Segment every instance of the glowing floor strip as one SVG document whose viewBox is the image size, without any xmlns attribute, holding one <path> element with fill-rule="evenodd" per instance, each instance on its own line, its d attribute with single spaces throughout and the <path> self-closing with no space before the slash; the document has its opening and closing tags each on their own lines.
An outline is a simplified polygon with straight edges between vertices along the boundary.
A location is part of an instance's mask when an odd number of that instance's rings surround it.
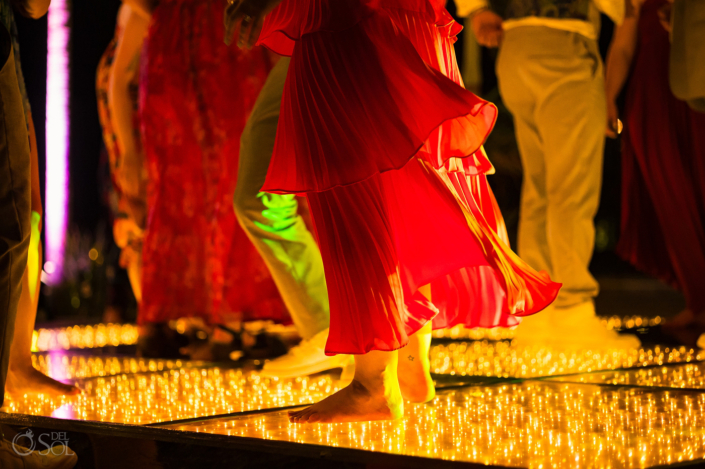
<svg viewBox="0 0 705 469">
<path fill-rule="evenodd" d="M 32 351 L 39 352 L 75 349 L 98 348 L 109 346 L 132 345 L 136 343 L 138 338 L 138 330 L 135 324 L 98 324 L 94 326 L 76 326 L 64 328 L 46 329 L 41 329 L 34 331 Z"/>
<path fill-rule="evenodd" d="M 48 275 L 46 279 L 48 283 L 55 284 L 61 281 L 67 220 L 69 125 L 68 99 L 69 72 L 68 68 L 69 16 L 66 0 L 53 0 L 49 9 L 48 20 L 47 92 L 46 113 L 46 255 L 45 271 Z"/>
<path fill-rule="evenodd" d="M 138 332 L 137 326 L 133 324 L 96 324 L 59 328 L 39 329 L 34 332 L 32 351 L 39 352 L 79 349 L 99 348 L 109 346 L 132 345 L 137 344 Z M 513 339 L 516 328 L 474 329 L 465 329 L 462 325 L 450 329 L 434 331 L 434 338 L 443 339 L 480 341 L 485 340 L 496 341 Z M 634 316 L 623 318 L 614 316 L 602 319 L 603 324 L 609 329 L 617 329 L 659 325 L 662 321 L 661 317 L 650 318 Z M 280 335 L 296 335 L 295 328 L 291 325 L 285 326 L 263 321 L 257 321 L 244 324 L 245 329 L 254 332 L 264 330 L 271 334 Z M 183 334 L 186 326 L 180 320 L 175 322 L 174 329 Z M 498 347 L 508 347 L 499 343 Z"/>
</svg>

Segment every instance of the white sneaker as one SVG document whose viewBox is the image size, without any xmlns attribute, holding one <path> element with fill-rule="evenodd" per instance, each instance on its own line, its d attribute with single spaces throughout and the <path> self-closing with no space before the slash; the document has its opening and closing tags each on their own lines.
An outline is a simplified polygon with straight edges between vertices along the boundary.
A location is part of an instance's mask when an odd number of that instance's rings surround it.
<svg viewBox="0 0 705 469">
<path fill-rule="evenodd" d="M 562 348 L 599 349 L 619 349 L 638 348 L 641 344 L 636 336 L 627 334 L 621 335 L 615 331 L 607 328 L 596 315 L 593 301 L 589 301 L 569 308 L 555 308 L 552 313 L 552 322 L 554 326 L 554 335 L 551 341 L 551 345 Z"/>
<path fill-rule="evenodd" d="M 304 340 L 298 345 L 294 347 L 285 355 L 270 361 L 266 362 L 261 372 L 262 376 L 268 377 L 291 378 L 310 375 L 336 368 L 344 368 L 349 361 L 349 356 L 345 355 L 325 356 L 325 346 L 328 336 L 329 329 L 325 329 L 310 339 Z"/>
<path fill-rule="evenodd" d="M 641 346 L 639 339 L 633 335 L 620 335 L 616 331 L 607 329 L 596 315 L 593 301 L 589 301 L 569 308 L 562 308 L 554 307 L 536 315 L 538 320 L 542 314 L 546 316 L 540 324 L 545 328 L 532 339 L 532 328 L 522 331 L 525 319 L 517 329 L 517 339 L 513 344 L 521 346 L 540 345 L 565 349 L 590 349 L 597 350 L 637 348 Z"/>
<path fill-rule="evenodd" d="M 538 345 L 545 345 L 552 338 L 552 326 L 551 322 L 552 318 L 551 312 L 554 306 L 550 305 L 546 309 L 533 315 L 521 318 L 521 323 L 517 326 L 512 344 L 519 347 L 526 347 Z"/>
<path fill-rule="evenodd" d="M 50 450 L 46 448 L 40 451 L 35 451 L 13 443 L 4 439 L 0 439 L 0 467 L 4 469 L 72 469 L 76 464 L 78 459 L 75 453 L 67 446 L 58 444 Z"/>
</svg>

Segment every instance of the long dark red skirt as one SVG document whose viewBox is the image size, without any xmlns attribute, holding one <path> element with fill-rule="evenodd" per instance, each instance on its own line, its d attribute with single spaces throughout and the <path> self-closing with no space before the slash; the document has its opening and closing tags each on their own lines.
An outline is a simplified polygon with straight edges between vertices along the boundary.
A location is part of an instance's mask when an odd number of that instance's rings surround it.
<svg viewBox="0 0 705 469">
<path fill-rule="evenodd" d="M 670 46 L 668 34 L 659 23 L 657 11 L 667 0 L 647 0 L 642 7 L 639 22 L 639 39 L 632 75 L 628 85 L 622 141 L 622 211 L 621 236 L 617 250 L 622 257 L 641 270 L 683 291 L 689 308 L 698 313 L 705 313 L 705 289 L 702 282 L 705 277 L 705 114 L 695 112 L 671 94 L 668 75 Z"/>
</svg>

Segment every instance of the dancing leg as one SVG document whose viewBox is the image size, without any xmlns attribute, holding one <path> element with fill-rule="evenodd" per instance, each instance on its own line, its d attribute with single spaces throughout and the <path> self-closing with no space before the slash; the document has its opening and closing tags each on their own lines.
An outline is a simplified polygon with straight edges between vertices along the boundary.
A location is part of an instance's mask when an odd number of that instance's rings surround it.
<svg viewBox="0 0 705 469">
<path fill-rule="evenodd" d="M 289 413 L 290 421 L 294 423 L 326 423 L 383 420 L 393 420 L 399 418 L 403 415 L 403 402 L 397 375 L 398 357 L 397 351 L 388 352 L 378 351 L 373 351 L 355 357 L 355 377 L 350 385 L 325 399 L 303 410 Z"/>
<path fill-rule="evenodd" d="M 6 385 L 6 391 L 9 395 L 19 397 L 29 393 L 40 393 L 52 396 L 79 394 L 80 390 L 74 386 L 65 384 L 55 380 L 35 369 L 32 364 L 31 345 L 38 303 L 40 278 L 31 278 L 29 265 L 24 273 L 14 332 L 14 337 L 10 353 L 10 360 Z M 30 255 L 30 261 L 38 262 L 40 266 L 42 262 L 41 244 L 38 248 L 38 255 L 32 260 L 34 256 Z M 35 234 L 31 237 L 38 236 L 38 230 Z"/>
<path fill-rule="evenodd" d="M 304 339 L 309 339 L 328 328 L 329 320 L 328 299 L 322 262 L 319 250 L 313 237 L 306 227 L 302 217 L 298 215 L 295 196 L 264 193 L 260 192 L 266 176 L 273 150 L 284 83 L 287 74 L 289 58 L 282 58 L 272 70 L 262 90 L 242 135 L 237 185 L 234 200 L 235 211 L 239 222 L 264 259 L 299 332 Z"/>
<path fill-rule="evenodd" d="M 42 247 L 40 240 L 42 209 L 39 181 L 38 158 L 36 134 L 31 112 L 27 117 L 30 146 L 31 170 L 31 204 L 32 208 L 31 229 L 28 257 L 28 263 L 22 279 L 22 290 L 19 301 L 6 386 L 6 392 L 11 395 L 20 396 L 29 393 L 42 393 L 50 395 L 55 395 L 75 394 L 79 392 L 78 388 L 62 383 L 51 378 L 34 368 L 32 364 L 31 346 L 39 298 L 40 278 L 39 274 L 43 262 Z"/>
<path fill-rule="evenodd" d="M 282 96 L 290 58 L 281 58 L 272 70 L 260 94 L 242 135 L 237 184 L 234 199 L 235 212 L 240 224 L 264 260 L 299 333 L 304 340 L 301 344 L 284 356 L 265 363 L 263 374 L 282 378 L 302 376 L 344 366 L 350 361 L 348 356 L 325 356 L 324 347 L 328 337 L 329 317 L 328 295 L 320 251 L 313 236 L 309 231 L 298 211 L 298 203 L 294 195 L 259 192 L 265 180 L 271 159 L 276 135 Z"/>
<path fill-rule="evenodd" d="M 518 330 L 515 343 L 527 345 L 553 345 L 563 347 L 625 348 L 639 346 L 638 340 L 630 336 L 620 336 L 604 327 L 595 313 L 593 301 L 598 292 L 598 284 L 589 271 L 589 264 L 594 246 L 595 230 L 593 220 L 599 204 L 604 136 L 599 124 L 605 119 L 602 64 L 596 42 L 576 34 L 545 27 L 520 27 L 507 32 L 503 41 L 498 70 L 501 90 L 508 106 L 516 116 L 518 142 L 525 172 L 519 239 L 519 254 L 534 268 L 549 271 L 553 280 L 564 283 L 551 312 L 527 320 Z M 540 178 L 541 210 L 530 210 L 531 186 L 537 174 Z M 551 50 L 550 60 L 546 59 L 546 50 Z M 521 74 L 511 72 L 521 67 Z"/>
<path fill-rule="evenodd" d="M 540 271 L 553 272 L 549 246 L 547 228 L 548 201 L 546 187 L 546 164 L 542 140 L 535 120 L 536 98 L 523 74 L 516 74 L 516 64 L 523 59 L 523 51 L 511 41 L 503 42 L 497 62 L 497 74 L 502 97 L 513 116 L 517 143 L 520 151 L 523 173 L 518 240 L 518 254 L 532 267 Z M 523 344 L 528 345 L 545 342 L 550 338 L 551 316 L 545 313 L 523 318 L 516 334 L 515 344 Z"/>
<path fill-rule="evenodd" d="M 432 322 L 430 321 L 409 338 L 409 343 L 399 351 L 398 368 L 399 383 L 402 395 L 407 400 L 413 402 L 427 402 L 435 398 L 435 388 L 430 373 L 430 359 L 429 355 L 432 336 Z M 418 289 L 427 299 L 431 300 L 430 285 L 426 285 Z"/>
<path fill-rule="evenodd" d="M 17 311 L 21 290 L 22 277 L 27 265 L 27 251 L 30 239 L 31 191 L 30 156 L 27 132 L 10 36 L 5 26 L 0 26 L 0 54 L 2 66 L 0 70 L 0 161 L 2 167 L 0 174 L 0 262 L 0 350 L 0 405 L 2 404 Z"/>
</svg>

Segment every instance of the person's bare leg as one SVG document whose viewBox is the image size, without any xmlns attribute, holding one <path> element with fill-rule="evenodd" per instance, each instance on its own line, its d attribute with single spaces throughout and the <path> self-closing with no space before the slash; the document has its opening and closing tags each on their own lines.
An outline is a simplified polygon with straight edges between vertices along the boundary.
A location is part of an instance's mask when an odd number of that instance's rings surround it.
<svg viewBox="0 0 705 469">
<path fill-rule="evenodd" d="M 372 351 L 364 355 L 356 355 L 355 374 L 352 383 L 343 389 L 321 401 L 303 410 L 289 413 L 289 420 L 294 423 L 326 423 L 383 420 L 393 420 L 403 416 L 403 401 L 398 382 L 397 371 L 398 362 L 396 350 L 392 352 Z"/>
<path fill-rule="evenodd" d="M 408 401 L 419 403 L 427 402 L 431 400 L 435 397 L 435 387 L 430 374 L 430 362 L 429 355 L 431 340 L 432 326 L 430 321 L 424 327 L 411 336 L 408 345 L 399 350 L 398 369 L 399 382 L 402 395 Z"/>
<path fill-rule="evenodd" d="M 435 388 L 430 373 L 430 360 L 429 356 L 432 333 L 432 324 L 430 321 L 410 337 L 409 343 L 403 348 L 399 350 L 398 369 L 399 382 L 402 395 L 406 400 L 419 403 L 427 402 L 435 398 Z M 426 285 L 418 289 L 426 298 L 431 299 L 431 292 L 430 285 Z"/>
<path fill-rule="evenodd" d="M 80 390 L 74 386 L 65 384 L 48 377 L 33 367 L 32 362 L 31 347 L 38 302 L 40 280 L 37 278 L 35 288 L 31 289 L 28 269 L 26 269 L 22 281 L 23 285 L 18 308 L 13 341 L 11 348 L 6 390 L 9 395 L 20 397 L 26 394 L 40 393 L 54 396 L 79 394 Z M 42 266 L 42 253 L 40 244 L 38 259 L 39 265 Z M 30 291 L 34 291 L 34 297 L 31 296 Z"/>
</svg>

